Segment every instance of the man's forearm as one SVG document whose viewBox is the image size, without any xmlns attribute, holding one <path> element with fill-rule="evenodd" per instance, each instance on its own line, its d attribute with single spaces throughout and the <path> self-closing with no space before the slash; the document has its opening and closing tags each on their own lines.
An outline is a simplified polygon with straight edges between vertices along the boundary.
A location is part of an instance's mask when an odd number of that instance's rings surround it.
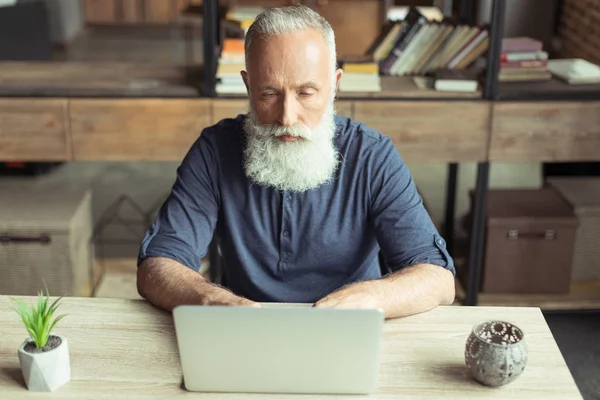
<svg viewBox="0 0 600 400">
<path fill-rule="evenodd" d="M 454 276 L 450 271 L 435 265 L 425 264 L 419 264 L 399 271 L 378 280 L 368 282 L 371 286 L 377 302 L 385 312 L 387 318 L 401 317 L 428 311 L 440 305 L 448 305 L 453 303 L 455 298 L 455 289 Z"/>
<path fill-rule="evenodd" d="M 171 259 L 165 258 L 148 258 L 138 267 L 137 276 L 137 288 L 140 295 L 156 306 L 170 311 L 176 306 L 185 304 L 204 305 L 240 305 L 257 306 L 258 304 L 234 294 L 226 289 L 212 283 L 208 281 L 197 272 Z"/>
</svg>

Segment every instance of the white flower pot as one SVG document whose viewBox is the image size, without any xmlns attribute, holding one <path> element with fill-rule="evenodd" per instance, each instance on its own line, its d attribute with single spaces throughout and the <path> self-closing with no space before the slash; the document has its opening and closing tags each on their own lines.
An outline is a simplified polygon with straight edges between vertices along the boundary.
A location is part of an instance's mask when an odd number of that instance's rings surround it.
<svg viewBox="0 0 600 400">
<path fill-rule="evenodd" d="M 69 348 L 66 338 L 59 335 L 51 335 L 59 338 L 61 342 L 58 346 L 50 350 L 36 353 L 26 351 L 25 347 L 32 339 L 28 339 L 19 347 L 18 352 L 21 370 L 27 387 L 30 391 L 52 391 L 69 382 L 71 373 Z"/>
</svg>

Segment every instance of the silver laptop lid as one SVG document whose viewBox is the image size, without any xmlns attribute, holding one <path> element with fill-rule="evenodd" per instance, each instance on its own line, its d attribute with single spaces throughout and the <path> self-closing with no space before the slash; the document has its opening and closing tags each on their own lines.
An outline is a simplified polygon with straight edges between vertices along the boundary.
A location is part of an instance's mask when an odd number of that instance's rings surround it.
<svg viewBox="0 0 600 400">
<path fill-rule="evenodd" d="M 202 306 L 186 306 L 175 307 L 173 314 L 185 385 L 189 391 L 268 393 L 342 393 L 365 394 L 376 390 L 378 377 L 381 340 L 385 314 L 380 310 L 347 310 L 304 307 L 280 307 L 276 306 L 261 308 Z"/>
</svg>

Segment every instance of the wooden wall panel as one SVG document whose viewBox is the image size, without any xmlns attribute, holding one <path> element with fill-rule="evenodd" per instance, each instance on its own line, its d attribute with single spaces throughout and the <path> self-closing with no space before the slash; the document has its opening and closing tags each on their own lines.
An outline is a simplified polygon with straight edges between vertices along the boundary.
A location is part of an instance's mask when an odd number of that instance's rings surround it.
<svg viewBox="0 0 600 400">
<path fill-rule="evenodd" d="M 105 24 L 106 23 L 114 23 L 116 19 L 116 4 L 115 0 L 85 0 L 84 7 L 85 18 L 86 22 L 91 23 Z"/>
<path fill-rule="evenodd" d="M 353 102 L 351 101 L 337 100 L 335 102 L 336 114 L 341 116 L 353 118 Z"/>
<path fill-rule="evenodd" d="M 600 160 L 600 102 L 512 102 L 508 103 L 495 103 L 490 148 L 490 161 L 579 161 Z"/>
<path fill-rule="evenodd" d="M 142 16 L 143 8 L 143 0 L 121 0 L 122 8 L 122 16 L 123 22 L 128 23 L 137 23 L 143 21 L 143 14 Z"/>
<path fill-rule="evenodd" d="M 362 122 L 371 128 L 379 131 L 385 135 L 390 136 L 404 159 L 413 162 L 455 162 L 482 161 L 486 159 L 487 141 L 489 133 L 489 114 L 491 109 L 489 103 L 480 101 L 474 102 L 409 101 L 405 102 L 377 101 L 356 101 L 354 107 L 354 119 Z"/>
<path fill-rule="evenodd" d="M 98 99 L 72 99 L 70 107 L 74 160 L 137 161 L 135 160 L 177 161 L 181 160 L 204 128 L 210 125 L 210 104 L 208 100 L 200 99 L 189 100 L 173 99 L 106 100 Z"/>
<path fill-rule="evenodd" d="M 171 7 L 171 1 L 163 0 L 145 0 L 145 22 L 152 24 L 153 23 L 157 23 L 161 24 L 170 22 L 173 18 Z"/>
<path fill-rule="evenodd" d="M 67 100 L 59 99 L 12 99 L 0 99 L 0 161 L 64 161 L 70 159 L 71 154 L 70 145 L 70 136 L 68 128 Z"/>
<path fill-rule="evenodd" d="M 382 20 L 384 2 L 380 0 L 320 0 L 316 2 L 315 10 L 320 14 L 325 17 L 332 27 L 335 33 L 337 54 L 339 59 L 348 55 L 363 54 L 378 36 L 382 27 Z"/>
</svg>

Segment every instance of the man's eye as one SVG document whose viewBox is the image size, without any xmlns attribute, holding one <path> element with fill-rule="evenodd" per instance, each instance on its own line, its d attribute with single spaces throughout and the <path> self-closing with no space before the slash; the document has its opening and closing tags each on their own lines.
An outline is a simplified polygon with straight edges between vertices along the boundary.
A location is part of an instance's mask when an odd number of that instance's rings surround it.
<svg viewBox="0 0 600 400">
<path fill-rule="evenodd" d="M 300 92 L 300 96 L 303 97 L 309 97 L 313 95 L 314 93 L 315 92 L 311 92 L 303 91 L 304 92 Z"/>
</svg>

